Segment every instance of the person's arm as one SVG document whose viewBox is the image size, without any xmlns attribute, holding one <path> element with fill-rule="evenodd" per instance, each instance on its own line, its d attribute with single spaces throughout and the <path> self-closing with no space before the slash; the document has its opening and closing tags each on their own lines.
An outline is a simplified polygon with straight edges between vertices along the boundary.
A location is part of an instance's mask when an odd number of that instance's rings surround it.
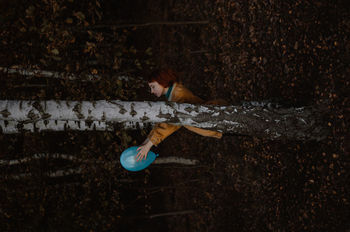
<svg viewBox="0 0 350 232">
<path fill-rule="evenodd" d="M 151 141 L 147 138 L 143 143 L 137 150 L 138 151 L 139 151 L 136 156 L 137 161 L 139 161 L 143 159 L 146 159 L 147 157 L 147 155 L 153 145 L 152 141 Z"/>
<path fill-rule="evenodd" d="M 155 125 L 155 126 L 149 134 L 147 139 L 145 141 L 137 150 L 139 151 L 137 155 L 137 161 L 147 158 L 147 154 L 153 145 L 157 146 L 161 142 L 167 137 L 173 133 L 181 127 L 181 126 L 170 124 L 164 123 L 160 123 Z M 190 103 L 196 103 L 203 102 L 203 100 L 196 96 L 192 94 L 193 93 L 180 84 L 174 84 L 174 88 L 172 92 L 171 101 L 181 103 L 185 102 Z"/>
<path fill-rule="evenodd" d="M 155 126 L 149 134 L 148 137 L 149 140 L 156 146 L 160 143 L 166 138 L 180 128 L 182 126 L 170 124 L 164 123 L 159 123 L 155 125 Z"/>
<path fill-rule="evenodd" d="M 141 145 L 137 150 L 139 151 L 137 155 L 136 154 L 137 161 L 148 158 L 147 157 L 147 155 L 153 145 L 157 146 L 157 145 L 170 135 L 180 128 L 181 126 L 164 123 L 159 123 L 154 127 L 148 136 L 148 137 Z"/>
</svg>

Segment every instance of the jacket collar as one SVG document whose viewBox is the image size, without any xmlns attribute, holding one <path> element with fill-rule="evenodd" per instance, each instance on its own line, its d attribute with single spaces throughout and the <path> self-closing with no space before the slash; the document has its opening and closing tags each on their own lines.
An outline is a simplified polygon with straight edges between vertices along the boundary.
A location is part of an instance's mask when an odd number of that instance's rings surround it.
<svg viewBox="0 0 350 232">
<path fill-rule="evenodd" d="M 170 101 L 171 101 L 172 97 L 172 93 L 176 85 L 176 83 L 174 83 L 174 84 L 170 86 L 165 96 L 166 96 L 167 100 Z"/>
</svg>

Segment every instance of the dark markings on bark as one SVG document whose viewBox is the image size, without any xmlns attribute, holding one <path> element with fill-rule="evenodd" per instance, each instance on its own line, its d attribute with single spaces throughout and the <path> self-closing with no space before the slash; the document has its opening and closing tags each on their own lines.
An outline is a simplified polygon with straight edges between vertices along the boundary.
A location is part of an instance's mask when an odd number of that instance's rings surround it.
<svg viewBox="0 0 350 232">
<path fill-rule="evenodd" d="M 199 111 L 199 106 L 197 104 L 194 109 L 196 113 L 197 112 Z"/>
<path fill-rule="evenodd" d="M 42 119 L 49 119 L 51 116 L 51 114 L 45 113 L 41 115 Z"/>
<path fill-rule="evenodd" d="M 158 112 L 160 113 L 156 116 L 159 118 L 171 119 L 172 117 L 173 116 L 169 113 L 165 114 L 161 112 Z"/>
<path fill-rule="evenodd" d="M 119 113 L 121 114 L 125 114 L 127 112 L 125 108 L 124 107 L 120 105 L 120 107 L 119 105 L 120 109 Z"/>
<path fill-rule="evenodd" d="M 21 122 L 20 121 L 17 125 L 17 129 L 20 131 L 24 130 L 23 129 L 23 123 Z"/>
<path fill-rule="evenodd" d="M 179 121 L 178 121 L 180 117 L 181 118 L 184 119 L 188 118 L 192 118 L 192 116 L 184 113 L 178 112 L 176 112 L 176 116 L 175 114 L 174 119 L 172 118 L 169 119 L 173 121 L 171 122 L 181 122 Z"/>
<path fill-rule="evenodd" d="M 119 111 L 120 114 L 125 114 L 127 111 L 122 104 L 118 104 L 118 103 L 111 101 L 107 101 L 110 103 L 118 106 L 120 110 Z"/>
<path fill-rule="evenodd" d="M 81 112 L 81 107 L 82 107 L 80 103 L 78 103 L 74 106 L 73 110 L 76 114 L 79 119 L 84 119 L 84 116 Z"/>
<path fill-rule="evenodd" d="M 34 114 L 34 110 L 33 109 L 29 111 L 27 115 L 27 117 L 31 120 L 26 120 L 29 121 L 35 121 L 39 119 L 40 118 L 35 112 Z"/>
<path fill-rule="evenodd" d="M 199 114 L 198 114 L 195 119 L 192 120 L 199 123 L 200 123 L 208 121 L 209 120 L 207 119 L 212 117 L 212 114 L 211 113 L 207 113 L 203 112 Z"/>
<path fill-rule="evenodd" d="M 114 126 L 116 125 L 112 123 L 107 121 L 106 123 L 106 127 L 117 128 Z"/>
<path fill-rule="evenodd" d="M 177 117 L 179 116 L 175 116 L 175 117 L 168 121 L 171 123 L 180 123 L 181 122 L 179 118 Z"/>
<path fill-rule="evenodd" d="M 41 104 L 39 103 L 41 102 L 36 101 L 31 105 L 41 113 L 44 113 L 44 110 Z"/>
<path fill-rule="evenodd" d="M 0 112 L 3 116 L 4 117 L 6 118 L 12 114 L 6 109 Z"/>
<path fill-rule="evenodd" d="M 184 110 L 189 113 L 191 113 L 193 109 L 194 108 L 188 107 L 187 106 Z"/>
<path fill-rule="evenodd" d="M 68 107 L 70 107 L 69 101 L 66 101 L 67 108 Z"/>
<path fill-rule="evenodd" d="M 150 119 L 150 118 L 146 116 L 146 112 L 145 114 L 141 119 L 142 122 L 144 122 Z"/>
<path fill-rule="evenodd" d="M 46 113 L 41 104 L 39 103 L 41 102 L 36 101 L 31 105 L 37 110 L 38 110 L 41 116 L 41 119 L 47 119 L 51 117 L 51 114 Z M 37 119 L 32 119 L 35 120 Z"/>
<path fill-rule="evenodd" d="M 132 103 L 131 106 L 130 114 L 133 118 L 136 114 L 137 116 L 137 113 L 134 108 L 134 103 Z"/>
<path fill-rule="evenodd" d="M 85 122 L 88 127 L 92 127 L 91 126 L 93 122 L 91 115 L 90 117 L 89 115 L 85 121 Z"/>
<path fill-rule="evenodd" d="M 165 104 L 166 105 L 171 107 L 174 108 L 174 106 L 173 102 L 170 102 L 166 101 Z"/>
<path fill-rule="evenodd" d="M 101 119 L 102 121 L 106 121 L 106 116 L 104 111 Z"/>
</svg>

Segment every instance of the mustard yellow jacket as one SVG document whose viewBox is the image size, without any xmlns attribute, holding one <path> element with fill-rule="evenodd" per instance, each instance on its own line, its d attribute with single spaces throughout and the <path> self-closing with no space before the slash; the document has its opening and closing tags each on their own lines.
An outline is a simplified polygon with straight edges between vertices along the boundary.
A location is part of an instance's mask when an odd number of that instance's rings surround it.
<svg viewBox="0 0 350 232">
<path fill-rule="evenodd" d="M 189 90 L 180 83 L 174 83 L 171 92 L 167 101 L 171 101 L 180 103 L 203 104 L 203 103 L 208 104 L 214 104 L 221 105 L 227 103 L 223 100 L 214 100 L 206 102 L 200 98 L 196 96 Z M 161 142 L 167 137 L 180 128 L 182 126 L 164 123 L 159 123 L 158 125 L 157 123 L 148 136 L 148 138 L 153 144 L 157 146 Z M 223 133 L 209 130 L 207 130 L 190 126 L 183 126 L 187 129 L 203 136 L 213 137 L 213 138 L 221 139 Z"/>
</svg>

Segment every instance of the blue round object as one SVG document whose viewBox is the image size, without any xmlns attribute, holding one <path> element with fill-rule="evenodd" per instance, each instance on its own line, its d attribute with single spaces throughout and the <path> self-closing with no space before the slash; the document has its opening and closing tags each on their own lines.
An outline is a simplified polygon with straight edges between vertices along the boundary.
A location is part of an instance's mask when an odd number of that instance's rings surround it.
<svg viewBox="0 0 350 232">
<path fill-rule="evenodd" d="M 146 159 L 143 159 L 139 161 L 137 161 L 136 156 L 138 152 L 137 150 L 138 146 L 134 146 L 129 148 L 128 148 L 122 152 L 121 156 L 120 157 L 120 162 L 123 167 L 127 170 L 132 171 L 139 171 L 144 169 L 150 165 L 156 158 L 158 155 L 151 151 L 148 152 L 147 157 Z"/>
</svg>

